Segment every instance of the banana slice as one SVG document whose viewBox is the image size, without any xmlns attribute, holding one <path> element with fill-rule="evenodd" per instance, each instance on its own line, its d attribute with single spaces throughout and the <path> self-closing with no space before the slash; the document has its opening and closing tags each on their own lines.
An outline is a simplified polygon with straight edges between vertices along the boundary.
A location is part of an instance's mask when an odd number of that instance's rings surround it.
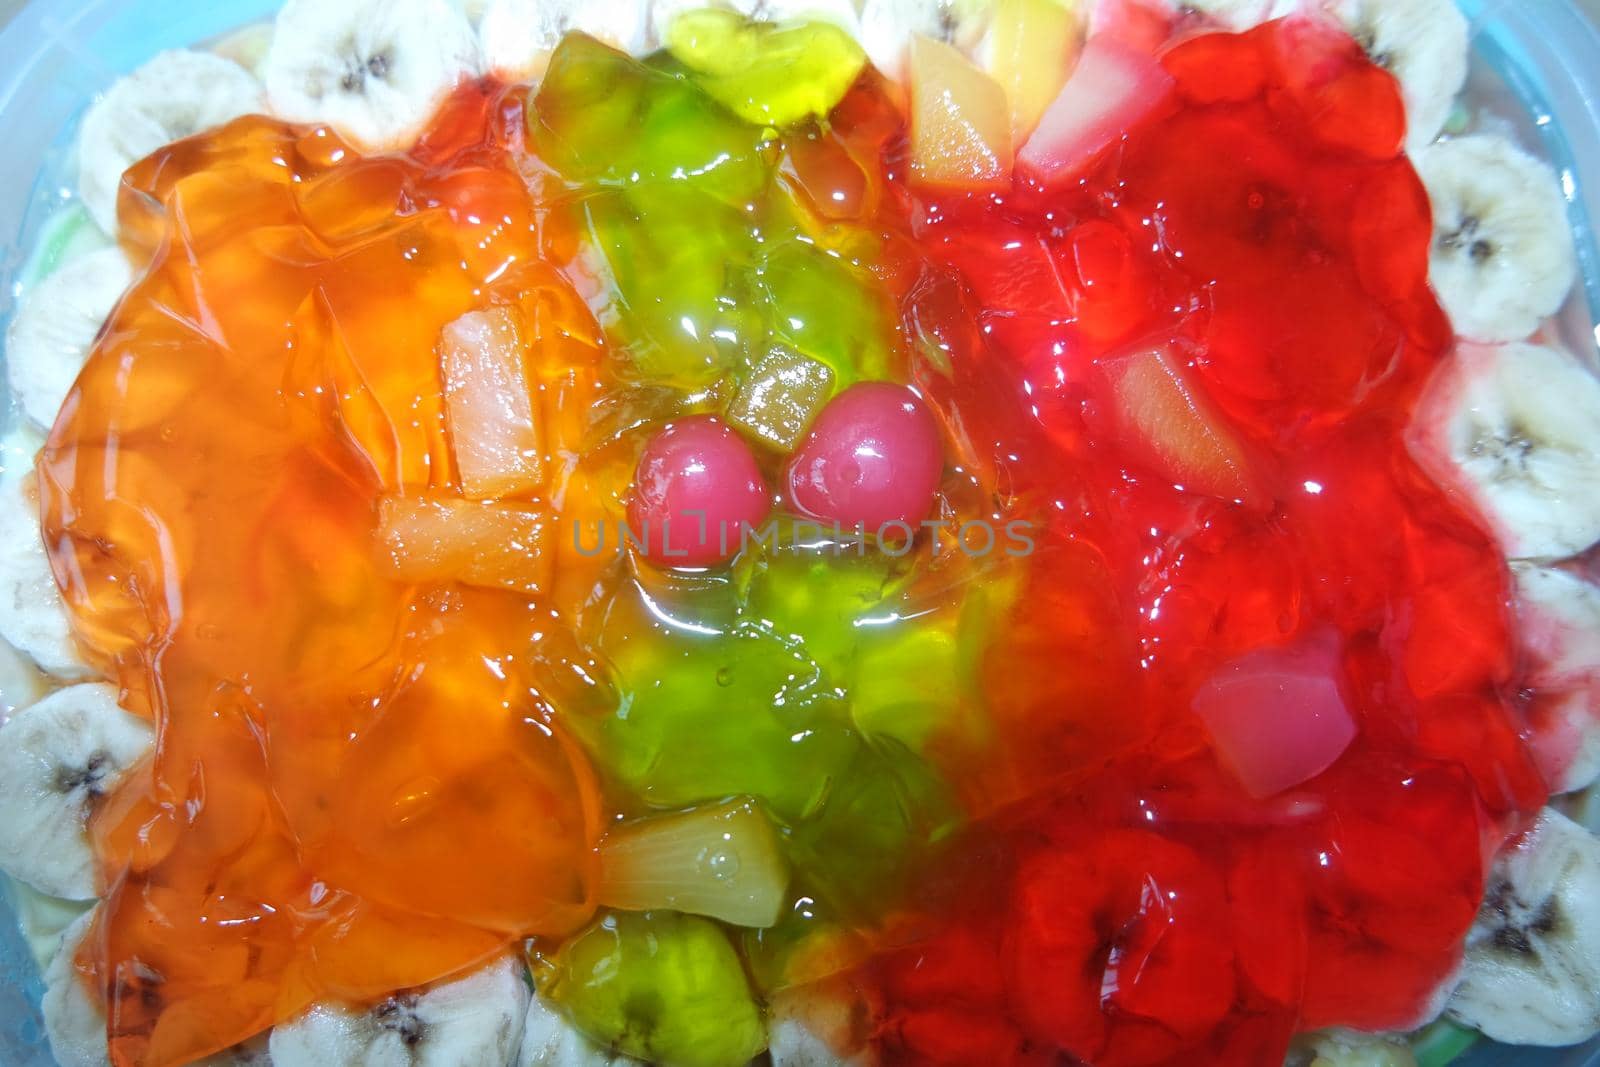
<svg viewBox="0 0 1600 1067">
<path fill-rule="evenodd" d="M 97 915 L 97 909 L 84 914 L 63 932 L 58 949 L 44 975 L 45 989 L 40 1006 L 48 1042 L 59 1067 L 109 1067 L 105 1014 L 103 1006 L 81 979 L 75 967 L 74 959 Z"/>
<path fill-rule="evenodd" d="M 1210 20 L 1233 32 L 1242 32 L 1268 21 L 1291 13 L 1300 7 L 1298 0 L 1182 0 L 1181 8 L 1204 15 Z"/>
<path fill-rule="evenodd" d="M 74 966 L 74 960 L 98 912 L 90 911 L 73 922 L 60 936 L 58 948 L 45 971 L 45 989 L 41 1006 L 47 1038 L 59 1067 L 110 1067 L 107 1040 L 107 1021 L 103 1005 L 81 979 Z M 272 1067 L 273 1061 L 268 1046 L 268 1035 L 262 1034 L 233 1048 L 193 1062 L 189 1067 Z M 331 1061 L 324 1067 L 334 1067 L 338 1063 L 354 1061 Z"/>
<path fill-rule="evenodd" d="M 647 0 L 491 0 L 478 27 L 486 67 L 502 77 L 524 80 L 541 76 L 552 51 L 567 32 L 579 30 L 629 53 L 638 54 L 644 50 L 647 26 Z"/>
<path fill-rule="evenodd" d="M 874 1061 L 862 1057 L 844 1058 L 802 1023 L 789 1019 L 774 1021 L 771 1028 L 769 1054 L 773 1067 L 864 1067 Z"/>
<path fill-rule="evenodd" d="M 518 1051 L 530 1000 L 524 965 L 509 953 L 487 966 L 468 975 L 415 992 L 398 994 L 364 1012 L 336 1004 L 321 1004 L 274 1029 L 269 1043 L 275 1067 L 326 1067 L 333 1064 L 361 1064 L 367 1067 L 509 1067 Z"/>
<path fill-rule="evenodd" d="M 479 73 L 481 62 L 478 37 L 464 11 L 447 0 L 288 0 L 277 17 L 273 40 L 263 67 L 268 101 L 274 113 L 290 121 L 327 123 L 368 151 L 409 146 L 456 84 Z"/>
<path fill-rule="evenodd" d="M 1600 1033 L 1600 840 L 1561 814 L 1547 808 L 1531 831 L 1498 858 L 1490 877 L 1484 905 L 1468 937 L 1462 979 L 1449 1005 L 1449 1016 L 1501 1042 L 1522 1045 L 1573 1045 Z"/>
<path fill-rule="evenodd" d="M 1417 1061 L 1403 1036 L 1388 1034 L 1371 1034 L 1341 1029 L 1333 1029 L 1308 1035 L 1297 1042 L 1305 1055 L 1309 1056 L 1309 1067 L 1416 1067 Z"/>
<path fill-rule="evenodd" d="M 597 1046 L 538 996 L 534 995 L 530 1001 L 520 1047 L 515 1062 L 518 1067 L 623 1067 L 637 1062 L 626 1056 L 611 1053 Z"/>
<path fill-rule="evenodd" d="M 272 1067 L 274 1062 L 270 1050 L 270 1033 L 263 1033 L 232 1048 L 194 1062 L 190 1067 Z"/>
<path fill-rule="evenodd" d="M 259 21 L 244 26 L 224 36 L 213 45 L 211 50 L 214 54 L 237 64 L 259 78 L 273 37 L 273 23 L 269 21 Z"/>
<path fill-rule="evenodd" d="M 918 34 L 948 43 L 972 56 L 979 47 L 989 24 L 989 4 L 984 0 L 864 0 L 859 18 L 859 39 L 870 60 L 889 78 L 902 83 L 906 77 L 909 47 L 913 36 Z"/>
<path fill-rule="evenodd" d="M 1480 341 L 1507 341 L 1527 338 L 1562 305 L 1576 280 L 1576 254 L 1561 184 L 1552 170 L 1499 135 L 1477 134 L 1439 142 L 1416 154 L 1415 164 L 1432 201 L 1435 227 L 1429 268 L 1432 285 L 1459 334 Z"/>
<path fill-rule="evenodd" d="M 862 1035 L 870 1025 L 866 1006 L 830 982 L 825 981 L 783 990 L 774 996 L 769 1005 L 769 1054 L 774 1067 L 876 1067 L 879 1059 Z"/>
<path fill-rule="evenodd" d="M 133 73 L 119 80 L 86 112 L 78 142 L 80 196 L 97 223 L 107 234 L 116 234 L 118 188 L 128 167 L 162 146 L 262 109 L 262 89 L 255 77 L 237 63 L 214 54 L 182 50 L 161 52 Z"/>
<path fill-rule="evenodd" d="M 854 37 L 860 37 L 860 13 L 854 0 L 757 0 L 751 14 L 753 18 L 781 23 L 800 21 L 814 21 L 829 22 L 843 29 Z"/>
<path fill-rule="evenodd" d="M 92 673 L 85 664 L 72 635 L 70 623 L 42 544 L 33 459 L 41 442 L 28 430 L 17 430 L 0 445 L 5 467 L 0 474 L 0 606 L 0 638 L 23 654 L 47 674 L 68 680 L 83 679 Z"/>
<path fill-rule="evenodd" d="M 6 879 L 9 898 L 20 929 L 40 972 L 44 973 L 59 950 L 64 932 L 94 905 L 90 902 L 65 900 L 40 893 L 26 883 L 12 879 Z"/>
<path fill-rule="evenodd" d="M 4 641 L 0 641 L 0 726 L 2 726 L 20 710 L 34 703 L 49 691 L 48 679 L 31 660 Z"/>
<path fill-rule="evenodd" d="M 50 1042 L 50 1049 L 61 1067 L 110 1067 L 110 1057 L 106 1047 L 106 1010 L 79 976 L 74 960 L 98 913 L 97 909 L 80 917 L 61 934 L 61 944 L 45 972 L 45 997 L 40 1005 L 40 1012 L 45 1018 L 45 1036 Z"/>
<path fill-rule="evenodd" d="M 1321 0 L 1322 6 L 1358 41 L 1375 63 L 1390 71 L 1399 82 L 1407 119 L 1406 149 L 1413 154 L 1438 138 L 1466 81 L 1469 58 L 1469 26 L 1452 0 Z"/>
<path fill-rule="evenodd" d="M 106 684 L 83 684 L 58 691 L 26 709 L 0 729 L 0 793 L 7 801 L 7 817 L 0 821 L 0 870 L 50 895 L 71 900 L 93 900 L 97 892 L 96 867 L 85 823 L 99 800 L 119 783 L 128 770 L 150 752 L 155 738 L 149 724 L 118 707 L 116 689 Z"/>
<path fill-rule="evenodd" d="M 665 47 L 671 25 L 677 17 L 687 12 L 708 8 L 732 10 L 748 17 L 753 15 L 759 0 L 652 0 L 648 3 L 646 46 L 651 49 Z"/>
<path fill-rule="evenodd" d="M 1531 748 L 1544 771 L 1552 793 L 1563 794 L 1583 789 L 1600 779 L 1600 588 L 1572 572 L 1528 563 L 1512 564 L 1516 590 L 1515 607 L 1524 662 L 1522 684 L 1536 696 L 1530 713 Z"/>
<path fill-rule="evenodd" d="M 133 280 L 132 268 L 120 248 L 112 247 L 90 252 L 68 262 L 24 294 L 6 337 L 6 364 L 12 391 L 25 415 L 36 425 L 47 430 L 53 423 L 63 402 L 106 320 Z"/>
<path fill-rule="evenodd" d="M 1564 352 L 1543 346 L 1515 343 L 1497 346 L 1461 345 L 1436 373 L 1414 415 L 1410 443 L 1414 457 L 1441 483 L 1458 487 L 1475 501 L 1511 559 L 1557 559 L 1573 556 L 1600 540 L 1600 422 L 1600 381 Z"/>
</svg>

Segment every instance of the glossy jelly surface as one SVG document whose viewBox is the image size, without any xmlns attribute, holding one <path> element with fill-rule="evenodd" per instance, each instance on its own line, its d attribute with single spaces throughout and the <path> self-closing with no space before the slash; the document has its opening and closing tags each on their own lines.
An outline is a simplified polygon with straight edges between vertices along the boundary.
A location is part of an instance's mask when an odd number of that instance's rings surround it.
<svg viewBox="0 0 1600 1067">
<path fill-rule="evenodd" d="M 1401 442 L 1410 408 L 1452 335 L 1426 284 L 1430 212 L 1406 161 L 1395 85 L 1347 40 L 1300 22 L 1186 40 L 1162 53 L 1169 94 L 1082 170 L 978 193 L 917 184 L 902 102 L 868 70 L 824 120 L 758 128 L 724 107 L 730 76 L 567 38 L 539 89 L 466 86 L 409 154 L 362 159 L 329 134 L 252 118 L 161 151 L 129 172 L 121 206 L 126 241 L 148 269 L 112 320 L 40 456 L 45 538 L 85 646 L 161 729 L 155 761 L 104 805 L 93 826 L 111 895 L 78 966 L 106 1001 L 117 1064 L 179 1064 L 224 1048 L 326 996 L 368 1001 L 454 973 L 531 936 L 556 1003 L 601 1041 L 641 1021 L 600 965 L 613 955 L 673 971 L 712 966 L 739 1013 L 742 1056 L 749 1001 L 799 986 L 842 990 L 863 1006 L 837 1041 L 900 1063 L 1279 1063 L 1292 1033 L 1325 1025 L 1402 1028 L 1422 1014 L 1478 906 L 1487 857 L 1546 794 L 1519 734 L 1503 561 L 1481 526 L 1415 468 Z M 594 901 L 608 825 L 746 797 L 780 829 L 790 907 L 762 930 L 606 914 Z M 817 509 L 782 493 L 791 456 L 855 383 L 909 384 L 933 418 L 943 456 L 929 510 L 911 540 L 812 521 Z M 715 413 L 745 438 L 775 518 L 727 564 L 678 571 L 650 563 L 624 530 L 641 456 L 665 426 Z M 488 308 L 513 317 L 524 358 L 497 371 L 530 392 L 519 429 L 543 444 L 509 495 L 479 500 L 438 341 L 451 322 Z M 682 951 L 643 951 L 652 924 L 674 930 Z M 1288 677 L 1301 698 L 1270 707 L 1257 694 Z M 741 114 L 760 102 L 737 80 Z"/>
</svg>

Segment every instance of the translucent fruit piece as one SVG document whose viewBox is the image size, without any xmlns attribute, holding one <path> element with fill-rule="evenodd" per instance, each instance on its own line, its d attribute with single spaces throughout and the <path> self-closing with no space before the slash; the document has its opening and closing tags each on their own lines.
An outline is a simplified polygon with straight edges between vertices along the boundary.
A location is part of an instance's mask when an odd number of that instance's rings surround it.
<svg viewBox="0 0 1600 1067">
<path fill-rule="evenodd" d="M 917 34 L 911 46 L 912 123 L 911 136 L 912 172 L 917 179 L 929 185 L 974 188 L 1001 188 L 1009 182 L 1013 163 L 1010 105 L 1001 86 L 951 46 Z"/>
<path fill-rule="evenodd" d="M 1019 167 L 1048 181 L 1064 178 L 1082 169 L 1097 153 L 1115 141 L 1169 97 L 1174 80 L 1153 57 L 1101 35 L 1084 47 L 1076 68 L 1057 97 L 1047 108 L 1017 158 Z"/>
<path fill-rule="evenodd" d="M 1004 89 L 1009 103 L 1013 141 L 1019 145 L 1027 139 L 1052 101 L 1056 98 L 1076 63 L 1086 27 L 1080 0 L 996 0 L 991 16 L 983 66 Z"/>
<path fill-rule="evenodd" d="M 680 15 L 671 25 L 667 44 L 673 55 L 693 71 L 706 92 L 747 121 L 783 128 L 810 117 L 827 116 L 844 96 L 865 66 L 866 54 L 848 33 L 833 24 L 817 22 L 781 26 L 749 20 L 734 12 L 709 8 Z"/>
<path fill-rule="evenodd" d="M 1332 633 L 1316 635 L 1289 648 L 1259 649 L 1231 662 L 1202 684 L 1193 700 L 1194 711 L 1205 721 L 1223 760 L 1253 797 L 1266 798 L 1315 778 L 1333 764 L 1357 736 L 1356 722 L 1340 689 L 1340 648 Z"/>
<path fill-rule="evenodd" d="M 530 495 L 538 489 L 542 480 L 542 440 L 525 371 L 523 331 L 517 313 L 504 307 L 468 313 L 444 328 L 440 342 L 447 418 L 464 496 L 477 500 Z"/>
<path fill-rule="evenodd" d="M 551 515 L 542 505 L 476 502 L 444 497 L 391 497 L 380 502 L 378 538 L 380 550 L 396 577 L 409 582 L 459 581 L 464 584 L 536 594 L 548 589 L 552 562 L 549 541 L 552 529 Z"/>
<path fill-rule="evenodd" d="M 761 928 L 774 926 L 784 905 L 789 876 L 774 826 L 753 800 L 743 800 L 707 809 L 653 817 L 622 827 L 608 835 L 600 845 L 602 877 L 597 896 L 603 905 L 625 910 L 665 909 L 708 916 L 738 926 Z"/>
<path fill-rule="evenodd" d="M 1260 504 L 1261 495 L 1250 474 L 1246 453 L 1222 415 L 1196 386 L 1177 353 L 1163 346 L 1108 360 L 1101 366 L 1111 385 L 1117 413 L 1125 432 L 1164 476 L 1185 489 L 1229 500 Z"/>
<path fill-rule="evenodd" d="M 709 920 L 666 912 L 608 915 L 563 947 L 541 983 L 543 993 L 592 1039 L 637 1059 L 686 1067 L 740 1067 L 766 1048 L 766 1028 L 739 959 L 723 932 Z"/>
<path fill-rule="evenodd" d="M 644 65 L 582 33 L 568 34 L 556 50 L 529 113 L 530 138 L 538 155 L 568 180 L 619 185 L 658 182 L 685 183 L 739 205 L 759 194 L 770 178 L 770 166 L 762 151 L 762 131 L 737 119 L 692 82 Z"/>
<path fill-rule="evenodd" d="M 730 423 L 781 451 L 791 451 L 831 394 L 835 377 L 830 367 L 781 345 L 775 345 L 749 370 L 725 415 Z"/>
</svg>

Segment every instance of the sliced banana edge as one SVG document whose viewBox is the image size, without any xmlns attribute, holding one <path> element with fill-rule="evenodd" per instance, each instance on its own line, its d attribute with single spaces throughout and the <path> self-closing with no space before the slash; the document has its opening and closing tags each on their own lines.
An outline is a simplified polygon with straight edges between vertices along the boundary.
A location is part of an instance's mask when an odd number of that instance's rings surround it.
<svg viewBox="0 0 1600 1067">
<path fill-rule="evenodd" d="M 335 1003 L 320 1004 L 273 1029 L 269 1044 L 275 1067 L 327 1067 L 331 1064 L 363 1064 L 372 1067 L 446 1067 L 469 1064 L 479 1067 L 511 1067 L 522 1041 L 530 995 L 524 965 L 509 952 L 488 965 L 469 974 L 416 991 L 395 994 L 371 1008 L 360 1010 Z"/>
<path fill-rule="evenodd" d="M 483 67 L 478 35 L 464 11 L 450 0 L 348 0 L 336 4 L 321 0 L 288 0 L 277 16 L 273 38 L 262 67 L 269 107 L 279 117 L 295 122 L 326 123 L 366 150 L 402 148 L 414 140 L 448 94 L 462 81 L 477 76 Z"/>
<path fill-rule="evenodd" d="M 270 1031 L 255 1036 L 231 1048 L 194 1062 L 190 1067 L 273 1067 L 273 1061 L 270 1050 Z"/>
<path fill-rule="evenodd" d="M 1242 0 L 1183 0 L 1176 6 L 1181 10 L 1197 13 L 1227 30 L 1241 32 L 1271 20 L 1299 7 L 1298 0 Z"/>
<path fill-rule="evenodd" d="M 833 983 L 824 982 L 783 990 L 773 997 L 769 1006 L 769 1054 L 774 1067 L 875 1067 L 880 1060 L 863 1034 L 866 1026 L 864 1005 Z"/>
<path fill-rule="evenodd" d="M 1434 236 L 1430 256 L 1430 277 L 1438 298 L 1461 336 L 1484 342 L 1516 341 L 1530 336 L 1562 306 L 1577 280 L 1574 239 L 1562 186 L 1554 171 L 1499 134 L 1481 133 L 1441 141 L 1416 153 L 1415 164 L 1433 204 Z"/>
<path fill-rule="evenodd" d="M 6 888 L 21 931 L 40 973 L 46 972 L 60 947 L 63 933 L 93 906 L 93 902 L 66 900 L 41 893 L 26 883 L 6 877 Z"/>
<path fill-rule="evenodd" d="M 110 1067 L 107 1037 L 107 1019 L 103 1005 L 82 980 L 75 967 L 75 959 L 98 914 L 98 908 L 80 915 L 59 937 L 59 944 L 44 974 L 45 988 L 41 1009 L 48 1041 L 59 1067 Z M 261 1034 L 235 1047 L 193 1062 L 189 1067 L 272 1067 L 267 1034 Z M 333 1061 L 323 1067 L 334 1067 Z"/>
<path fill-rule="evenodd" d="M 66 680 L 80 680 L 91 675 L 74 639 L 67 612 L 53 575 L 41 540 L 39 506 L 33 460 L 40 443 L 36 433 L 21 428 L 8 436 L 0 447 L 6 465 L 0 475 L 0 638 L 35 664 L 44 673 Z"/>
<path fill-rule="evenodd" d="M 46 894 L 70 900 L 92 900 L 100 889 L 87 823 L 96 806 L 152 748 L 155 739 L 149 724 L 118 707 L 116 690 L 111 685 L 91 683 L 61 689 L 19 713 L 0 730 L 0 796 L 6 797 L 7 817 L 0 821 L 0 870 Z"/>
<path fill-rule="evenodd" d="M 108 247 L 84 254 L 68 261 L 24 294 L 6 334 L 5 352 L 7 372 L 12 392 L 24 414 L 37 427 L 49 429 L 107 319 L 133 280 L 133 268 L 120 248 Z"/>
<path fill-rule="evenodd" d="M 50 684 L 48 679 L 32 660 L 4 641 L 0 639 L 0 727 L 19 711 L 36 702 L 49 692 Z"/>
<path fill-rule="evenodd" d="M 123 174 L 131 165 L 165 145 L 263 108 L 262 86 L 252 74 L 233 60 L 207 52 L 175 50 L 160 53 L 129 75 L 117 81 L 87 110 L 78 139 L 79 195 L 98 225 L 108 234 L 117 233 L 117 200 Z"/>
<path fill-rule="evenodd" d="M 1572 571 L 1526 562 L 1512 564 L 1519 643 L 1523 661 L 1519 683 L 1535 697 L 1530 723 L 1531 747 L 1554 794 L 1564 794 L 1584 789 L 1600 778 L 1600 587 Z"/>
<path fill-rule="evenodd" d="M 1306 1035 L 1297 1040 L 1291 1060 L 1309 1067 L 1416 1067 L 1417 1061 L 1403 1034 L 1373 1034 L 1337 1028 Z"/>
<path fill-rule="evenodd" d="M 1466 81 L 1469 64 L 1469 24 L 1451 0 L 1320 0 L 1322 5 L 1366 51 L 1376 64 L 1390 71 L 1399 83 L 1407 118 L 1406 150 L 1414 153 L 1438 138 Z"/>
<path fill-rule="evenodd" d="M 1439 482 L 1460 489 L 1476 503 L 1511 559 L 1554 560 L 1574 556 L 1600 541 L 1600 417 L 1600 379 L 1566 352 L 1542 345 L 1513 343 L 1495 346 L 1461 345 L 1437 370 L 1414 414 L 1410 440 L 1414 456 Z"/>
<path fill-rule="evenodd" d="M 97 908 L 80 916 L 62 932 L 45 973 L 45 996 L 39 1006 L 45 1020 L 45 1035 L 60 1067 L 110 1067 L 110 1055 L 106 1043 L 106 1008 L 78 973 L 74 961 L 99 912 Z M 267 1049 L 267 1033 L 260 1033 L 234 1047 L 193 1062 L 189 1067 L 272 1067 L 272 1056 Z M 334 1067 L 333 1061 L 322 1067 Z"/>
<path fill-rule="evenodd" d="M 530 999 L 524 1030 L 515 1062 L 518 1067 L 624 1067 L 638 1062 L 626 1056 L 601 1048 L 570 1023 L 566 1018 L 536 994 Z"/>
<path fill-rule="evenodd" d="M 98 914 L 97 910 L 85 913 L 62 932 L 59 945 L 44 975 L 45 987 L 41 1008 L 47 1038 L 59 1067 L 109 1067 L 106 1020 L 103 1006 L 81 979 L 75 967 L 75 957 Z"/>
<path fill-rule="evenodd" d="M 1547 808 L 1532 829 L 1498 858 L 1491 873 L 1484 903 L 1467 939 L 1462 979 L 1447 1008 L 1450 1017 L 1506 1044 L 1558 1046 L 1576 1044 L 1600 1033 L 1600 839 L 1556 811 Z"/>
<path fill-rule="evenodd" d="M 212 45 L 210 51 L 217 56 L 235 63 L 252 74 L 259 80 L 266 55 L 272 40 L 273 24 L 269 19 L 245 25 L 227 34 Z"/>
</svg>

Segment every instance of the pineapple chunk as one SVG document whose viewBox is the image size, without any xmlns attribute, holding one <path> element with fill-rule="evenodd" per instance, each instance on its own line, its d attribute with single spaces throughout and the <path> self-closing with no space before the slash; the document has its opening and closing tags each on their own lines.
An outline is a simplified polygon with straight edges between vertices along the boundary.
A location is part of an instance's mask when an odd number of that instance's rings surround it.
<svg viewBox="0 0 1600 1067">
<path fill-rule="evenodd" d="M 529 504 L 489 503 L 446 497 L 390 497 L 380 503 L 378 538 L 381 554 L 395 578 L 408 582 L 458 581 L 468 585 L 535 594 L 548 589 L 552 564 L 552 517 L 543 506 Z"/>
<path fill-rule="evenodd" d="M 1108 361 L 1103 365 L 1128 442 L 1167 478 L 1191 491 L 1257 506 L 1264 503 L 1245 451 L 1227 421 L 1192 380 L 1179 355 L 1163 345 Z"/>
<path fill-rule="evenodd" d="M 540 487 L 543 478 L 542 441 L 524 361 L 525 350 L 520 317 L 513 309 L 500 307 L 467 313 L 443 329 L 440 344 L 448 425 L 464 496 L 478 500 L 531 495 Z"/>
<path fill-rule="evenodd" d="M 912 120 L 912 170 L 914 178 L 927 185 L 973 188 L 996 188 L 1008 185 L 1013 164 L 1010 107 L 1004 90 L 995 80 L 971 64 L 959 51 L 948 45 L 917 34 L 911 47 Z"/>
<path fill-rule="evenodd" d="M 1077 0 L 996 0 L 982 54 L 982 66 L 1004 89 L 1008 99 L 1013 140 L 1017 145 L 1024 143 L 1065 84 L 1077 60 L 1083 44 L 1086 22 Z"/>
</svg>

